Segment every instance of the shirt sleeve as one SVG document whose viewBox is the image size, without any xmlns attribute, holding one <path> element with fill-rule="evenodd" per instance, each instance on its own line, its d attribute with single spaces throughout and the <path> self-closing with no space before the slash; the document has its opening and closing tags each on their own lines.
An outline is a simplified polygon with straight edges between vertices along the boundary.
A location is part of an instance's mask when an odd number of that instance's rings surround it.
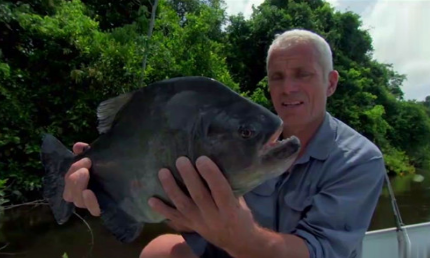
<svg viewBox="0 0 430 258">
<path fill-rule="evenodd" d="M 196 256 L 202 256 L 205 251 L 207 246 L 208 246 L 208 242 L 202 237 L 197 233 L 182 233 L 182 236 L 187 244 L 192 250 Z"/>
<path fill-rule="evenodd" d="M 304 239 L 310 254 L 310 258 L 339 258 L 349 257 L 355 248 L 360 244 L 369 226 L 383 186 L 386 171 L 384 161 L 382 157 L 375 157 L 368 161 L 343 168 L 337 173 L 322 182 L 321 191 L 316 195 L 312 197 L 312 203 L 311 207 L 292 233 Z"/>
</svg>

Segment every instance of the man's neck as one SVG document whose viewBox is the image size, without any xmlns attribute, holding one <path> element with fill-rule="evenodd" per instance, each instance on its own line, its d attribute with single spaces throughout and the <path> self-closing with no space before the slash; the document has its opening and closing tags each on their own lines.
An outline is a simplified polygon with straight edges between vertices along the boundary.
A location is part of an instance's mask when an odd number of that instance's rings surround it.
<svg viewBox="0 0 430 258">
<path fill-rule="evenodd" d="M 295 127 L 287 126 L 284 127 L 282 135 L 283 138 L 287 138 L 293 136 L 293 135 L 299 138 L 302 147 L 300 152 L 298 158 L 302 156 L 306 149 L 310 141 L 324 120 L 324 115 L 319 118 L 315 120 L 308 124 Z"/>
</svg>

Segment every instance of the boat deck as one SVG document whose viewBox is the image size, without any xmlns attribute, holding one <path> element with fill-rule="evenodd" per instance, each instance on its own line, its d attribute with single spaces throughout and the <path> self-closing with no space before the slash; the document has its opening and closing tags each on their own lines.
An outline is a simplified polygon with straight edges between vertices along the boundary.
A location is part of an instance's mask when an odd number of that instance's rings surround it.
<svg viewBox="0 0 430 258">
<path fill-rule="evenodd" d="M 367 232 L 363 242 L 363 258 L 430 258 L 430 222 L 408 225 L 403 227 L 406 231 L 410 240 L 410 250 L 411 252 L 409 257 L 402 257 L 399 252 L 398 233 L 395 227 Z"/>
</svg>

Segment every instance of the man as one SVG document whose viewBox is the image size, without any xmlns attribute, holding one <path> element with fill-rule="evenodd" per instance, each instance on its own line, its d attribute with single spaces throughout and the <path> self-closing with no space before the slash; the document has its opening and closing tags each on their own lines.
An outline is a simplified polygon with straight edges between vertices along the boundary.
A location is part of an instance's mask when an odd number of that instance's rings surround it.
<svg viewBox="0 0 430 258">
<path fill-rule="evenodd" d="M 385 169 L 383 157 L 378 148 L 364 137 L 326 112 L 326 101 L 336 90 L 339 75 L 333 68 L 331 50 L 326 41 L 317 34 L 304 30 L 292 30 L 279 35 L 268 50 L 267 67 L 270 95 L 276 112 L 284 121 L 283 137 L 295 135 L 301 140 L 303 148 L 293 167 L 280 177 L 266 182 L 241 198 L 234 198 L 231 189 L 215 164 L 203 156 L 196 161 L 197 172 L 187 158 L 178 158 L 177 166 L 189 190 L 191 199 L 184 195 L 178 188 L 168 170 L 160 170 L 160 178 L 166 191 L 178 209 L 173 209 L 156 199 L 151 199 L 150 204 L 154 209 L 168 218 L 171 226 L 183 235 L 164 235 L 155 239 L 144 248 L 140 257 L 217 257 L 252 258 L 256 257 L 323 258 L 346 258 L 361 257 L 362 240 L 369 225 L 383 185 Z M 66 176 L 67 181 L 64 198 L 79 207 L 88 208 L 95 217 L 100 213 L 94 194 L 86 188 L 90 161 L 83 160 L 76 163 Z M 198 175 L 199 172 L 211 190 L 206 190 Z M 79 152 L 85 144 L 77 143 L 73 150 Z"/>
</svg>

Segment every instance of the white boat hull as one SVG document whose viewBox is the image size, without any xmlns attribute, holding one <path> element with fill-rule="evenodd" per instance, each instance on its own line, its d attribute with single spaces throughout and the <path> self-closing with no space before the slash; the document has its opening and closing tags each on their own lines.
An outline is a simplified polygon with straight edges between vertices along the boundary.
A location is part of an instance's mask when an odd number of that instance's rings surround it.
<svg viewBox="0 0 430 258">
<path fill-rule="evenodd" d="M 402 257 L 399 253 L 398 237 L 396 228 L 389 228 L 380 230 L 370 231 L 367 232 L 363 242 L 363 258 L 430 258 L 430 221 L 425 223 L 416 224 L 404 226 L 410 240 L 410 257 Z"/>
</svg>

